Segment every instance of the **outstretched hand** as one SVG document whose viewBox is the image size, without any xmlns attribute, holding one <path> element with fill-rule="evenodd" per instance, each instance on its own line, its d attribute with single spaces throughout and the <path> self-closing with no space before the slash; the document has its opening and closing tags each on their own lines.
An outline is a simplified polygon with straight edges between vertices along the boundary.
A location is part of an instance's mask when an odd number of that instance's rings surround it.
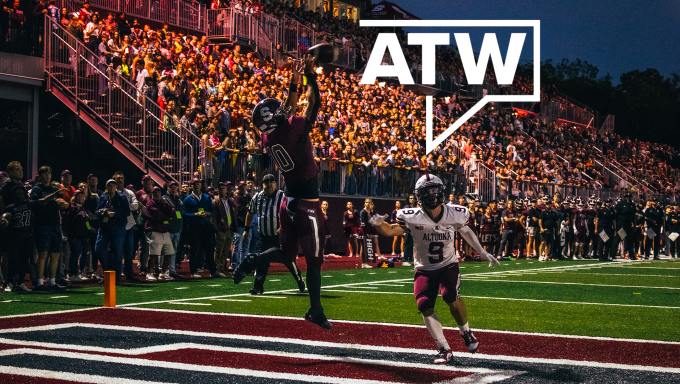
<svg viewBox="0 0 680 384">
<path fill-rule="evenodd" d="M 314 67 L 315 57 L 309 54 L 306 54 L 303 59 L 305 63 L 304 73 L 313 73 L 314 71 Z"/>
<path fill-rule="evenodd" d="M 384 223 L 388 216 L 387 214 L 383 215 L 375 214 L 369 218 L 368 223 L 376 227 L 380 226 Z"/>
<path fill-rule="evenodd" d="M 493 269 L 494 268 L 499 265 L 500 265 L 500 263 L 494 256 L 487 252 L 486 251 L 483 255 L 485 259 L 489 261 L 489 267 Z"/>
</svg>

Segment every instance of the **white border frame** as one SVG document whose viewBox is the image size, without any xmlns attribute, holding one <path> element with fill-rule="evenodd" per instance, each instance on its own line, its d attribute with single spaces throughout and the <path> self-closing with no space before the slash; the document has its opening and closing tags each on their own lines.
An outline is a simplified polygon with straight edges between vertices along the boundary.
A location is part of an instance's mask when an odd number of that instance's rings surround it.
<svg viewBox="0 0 680 384">
<path fill-rule="evenodd" d="M 533 27 L 534 63 L 534 95 L 488 95 L 484 97 L 438 137 L 433 140 L 433 130 L 432 119 L 433 105 L 432 96 L 426 96 L 426 152 L 429 153 L 450 136 L 485 105 L 489 102 L 540 102 L 540 20 L 360 20 L 360 27 L 529 27 Z"/>
</svg>

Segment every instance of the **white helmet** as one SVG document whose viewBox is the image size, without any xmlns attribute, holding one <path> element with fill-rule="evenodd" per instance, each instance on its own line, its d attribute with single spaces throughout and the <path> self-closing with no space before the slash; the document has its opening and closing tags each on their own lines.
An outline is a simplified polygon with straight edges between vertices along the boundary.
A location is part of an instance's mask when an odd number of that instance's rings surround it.
<svg viewBox="0 0 680 384">
<path fill-rule="evenodd" d="M 415 188 L 415 194 L 421 206 L 428 209 L 434 209 L 436 208 L 444 203 L 444 185 L 441 179 L 431 174 L 426 174 L 417 180 Z"/>
</svg>

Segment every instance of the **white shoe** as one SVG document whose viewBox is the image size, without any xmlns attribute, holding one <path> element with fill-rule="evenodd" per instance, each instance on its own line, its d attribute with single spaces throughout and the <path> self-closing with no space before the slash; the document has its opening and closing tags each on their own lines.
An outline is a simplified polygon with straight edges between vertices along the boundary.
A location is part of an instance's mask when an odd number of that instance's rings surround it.
<svg viewBox="0 0 680 384">
<path fill-rule="evenodd" d="M 202 277 L 199 273 L 195 273 L 190 276 L 193 278 L 200 278 Z"/>
<path fill-rule="evenodd" d="M 578 260 L 579 259 L 575 256 L 574 255 L 572 259 L 574 260 Z"/>
<path fill-rule="evenodd" d="M 174 278 L 169 275 L 169 272 L 165 272 L 167 273 L 161 275 L 163 279 L 163 280 L 170 281 L 170 280 L 174 280 Z"/>
<path fill-rule="evenodd" d="M 80 277 L 81 281 L 85 281 L 90 279 L 88 277 L 87 274 L 83 273 L 82 273 L 81 273 Z"/>
<path fill-rule="evenodd" d="M 362 263 L 362 269 L 370 269 L 374 267 L 368 264 L 364 263 L 363 265 Z"/>
<path fill-rule="evenodd" d="M 79 282 L 83 280 L 81 277 L 82 276 L 77 275 L 70 279 L 71 282 Z"/>
<path fill-rule="evenodd" d="M 153 274 L 149 273 L 147 273 L 146 278 L 147 281 L 156 281 L 157 279 Z"/>
</svg>

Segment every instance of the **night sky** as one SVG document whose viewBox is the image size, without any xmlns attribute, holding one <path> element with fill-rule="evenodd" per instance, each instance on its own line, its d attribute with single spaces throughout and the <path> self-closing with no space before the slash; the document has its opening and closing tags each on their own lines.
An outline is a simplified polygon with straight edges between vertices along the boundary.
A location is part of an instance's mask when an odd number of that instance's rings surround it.
<svg viewBox="0 0 680 384">
<path fill-rule="evenodd" d="M 616 85 L 622 73 L 638 69 L 657 68 L 665 77 L 675 72 L 680 74 L 680 1 L 670 0 L 663 1 L 597 0 L 560 1 L 548 0 L 420 0 L 389 0 L 422 19 L 472 20 L 511 19 L 536 19 L 541 21 L 541 60 L 551 59 L 558 63 L 562 58 L 586 60 L 600 69 L 599 77 L 609 73 Z M 509 33 L 498 33 L 499 46 L 505 58 Z M 475 52 L 481 47 L 482 32 L 478 35 L 471 33 L 471 39 Z M 522 58 L 528 58 L 531 51 L 531 35 L 527 35 Z M 418 32 L 444 32 L 444 30 L 428 30 L 419 27 Z M 472 32 L 465 30 L 458 32 Z"/>
</svg>

